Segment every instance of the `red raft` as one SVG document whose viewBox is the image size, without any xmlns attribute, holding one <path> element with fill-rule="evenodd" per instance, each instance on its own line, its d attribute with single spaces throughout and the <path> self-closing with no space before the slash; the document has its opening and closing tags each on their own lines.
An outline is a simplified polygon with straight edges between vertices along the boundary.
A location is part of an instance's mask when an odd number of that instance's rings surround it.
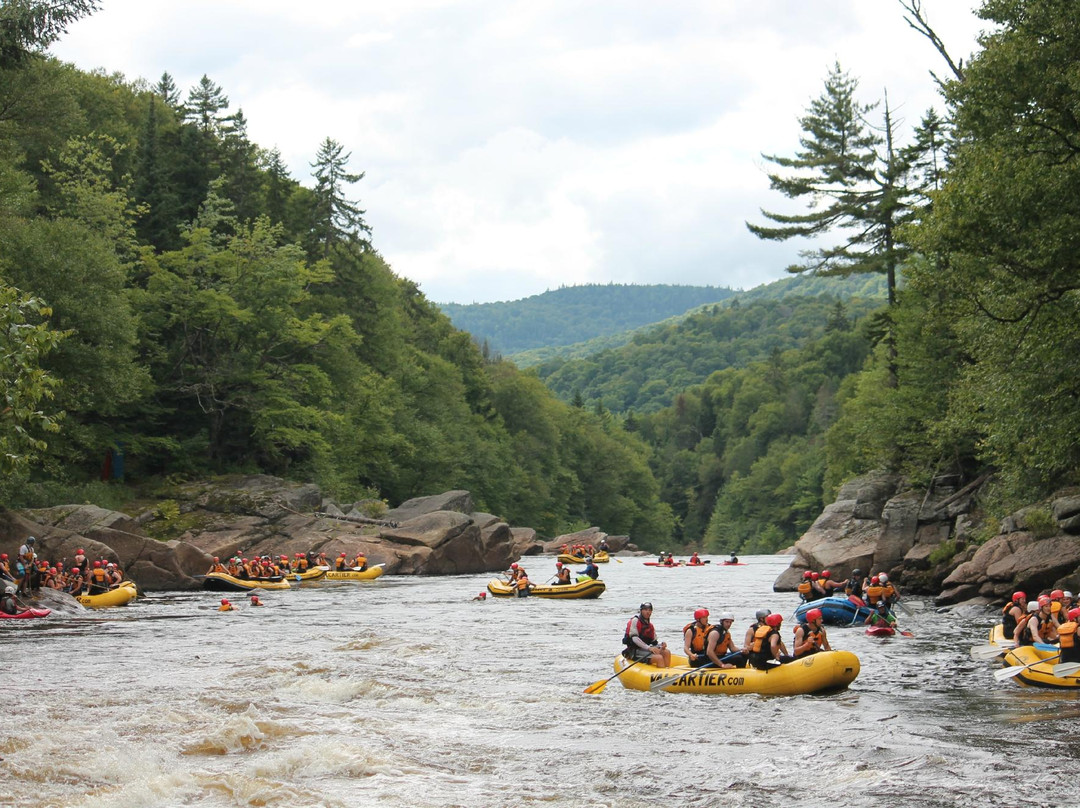
<svg viewBox="0 0 1080 808">
<path fill-rule="evenodd" d="M 50 609 L 41 609 L 31 608 L 13 615 L 2 612 L 0 612 L 0 619 L 28 619 L 45 617 L 52 613 Z"/>
</svg>

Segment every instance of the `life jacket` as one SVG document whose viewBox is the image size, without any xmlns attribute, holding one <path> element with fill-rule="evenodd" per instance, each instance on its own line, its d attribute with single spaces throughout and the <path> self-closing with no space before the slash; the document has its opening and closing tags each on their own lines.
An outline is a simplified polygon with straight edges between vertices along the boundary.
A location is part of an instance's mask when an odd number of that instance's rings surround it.
<svg viewBox="0 0 1080 808">
<path fill-rule="evenodd" d="M 823 627 L 818 629 L 811 629 L 809 623 L 799 625 L 795 627 L 795 634 L 800 628 L 804 630 L 803 643 L 809 642 L 812 643 L 812 649 L 802 652 L 802 656 L 822 649 L 825 632 Z"/>
<path fill-rule="evenodd" d="M 845 582 L 844 591 L 846 595 L 862 598 L 863 594 L 861 582 L 857 577 L 853 576 Z"/>
<path fill-rule="evenodd" d="M 1051 615 L 1045 615 L 1040 611 L 1038 612 L 1039 620 L 1039 628 L 1038 626 L 1039 641 L 1045 643 L 1049 643 L 1053 642 L 1053 630 L 1054 625 Z"/>
<path fill-rule="evenodd" d="M 354 567 L 362 568 L 366 567 L 366 557 L 362 554 L 358 554 L 355 558 L 353 562 Z"/>
<path fill-rule="evenodd" d="M 812 587 L 810 581 L 805 580 L 798 585 L 797 590 L 798 592 L 805 602 L 809 602 L 811 599 Z"/>
<path fill-rule="evenodd" d="M 1058 626 L 1059 641 L 1061 649 L 1072 648 L 1077 645 L 1076 638 L 1076 633 L 1078 625 L 1075 621 L 1069 621 Z"/>
<path fill-rule="evenodd" d="M 227 566 L 226 570 L 228 574 L 234 577 L 237 577 L 239 573 L 239 567 L 235 563 L 231 563 Z"/>
<path fill-rule="evenodd" d="M 771 636 L 779 633 L 776 629 L 767 625 L 762 625 L 755 632 L 749 655 L 750 664 L 758 665 L 763 664 L 772 659 L 771 646 Z"/>
<path fill-rule="evenodd" d="M 560 583 L 568 584 L 571 583 L 570 570 L 565 567 L 558 571 L 557 576 Z"/>
<path fill-rule="evenodd" d="M 696 620 L 683 627 L 683 635 L 692 628 L 694 628 L 694 634 L 691 639 L 690 647 L 693 652 L 699 654 L 704 653 L 706 646 L 707 636 L 715 627 L 709 624 L 702 627 L 698 621 Z"/>
<path fill-rule="evenodd" d="M 340 571 L 345 571 L 347 563 L 345 559 L 339 557 L 335 562 L 335 570 Z"/>
<path fill-rule="evenodd" d="M 1014 639 L 1018 621 L 1012 613 L 1013 608 L 1017 605 L 1013 602 L 1009 602 L 1005 606 L 1002 611 L 1001 623 L 1003 628 L 1003 634 L 1006 639 Z"/>
<path fill-rule="evenodd" d="M 519 590 L 526 590 L 529 585 L 529 580 L 526 574 L 520 574 L 516 581 L 516 584 Z"/>
<path fill-rule="evenodd" d="M 227 573 L 226 567 L 219 562 L 212 565 L 211 572 L 216 573 Z"/>
<path fill-rule="evenodd" d="M 1032 645 L 1034 641 L 1030 633 L 1026 630 L 1034 613 L 1026 612 L 1017 620 L 1016 628 L 1014 630 L 1014 638 L 1019 646 Z"/>
<path fill-rule="evenodd" d="M 303 572 L 307 571 L 309 566 L 308 561 L 306 557 L 301 557 L 303 558 L 298 559 L 297 564 L 299 571 Z"/>
<path fill-rule="evenodd" d="M 871 584 L 866 590 L 866 595 L 865 599 L 867 604 L 874 607 L 882 598 L 884 593 L 884 587 L 879 584 Z"/>
<path fill-rule="evenodd" d="M 637 635 L 648 645 L 652 645 L 656 643 L 656 633 L 655 628 L 650 621 L 646 621 L 639 614 L 630 618 L 627 624 L 623 640 L 624 645 L 630 648 L 636 649 L 637 645 L 633 642 L 630 632 L 636 621 L 636 625 Z"/>
<path fill-rule="evenodd" d="M 894 587 L 891 582 L 882 587 L 882 597 L 888 601 L 892 600 L 896 597 L 897 593 Z"/>
<path fill-rule="evenodd" d="M 106 570 L 99 568 L 92 569 L 91 575 L 92 583 L 99 585 L 104 585 L 107 581 L 107 577 Z"/>
</svg>

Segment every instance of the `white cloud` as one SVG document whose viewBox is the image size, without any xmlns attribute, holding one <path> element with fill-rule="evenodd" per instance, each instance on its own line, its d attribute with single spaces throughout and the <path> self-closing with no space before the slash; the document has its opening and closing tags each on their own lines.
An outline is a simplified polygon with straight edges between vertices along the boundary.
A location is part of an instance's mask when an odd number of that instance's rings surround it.
<svg viewBox="0 0 1080 808">
<path fill-rule="evenodd" d="M 598 2 L 559 0 L 401 0 L 395 2 L 312 0 L 302 4 L 284 0 L 110 0 L 98 14 L 77 23 L 53 51 L 84 68 L 102 67 L 153 81 L 166 69 L 186 88 L 208 73 L 245 112 L 253 140 L 279 148 L 296 177 L 306 181 L 317 144 L 329 134 L 353 152 L 351 167 L 367 176 L 354 190 L 374 229 L 374 243 L 399 273 L 416 280 L 433 300 L 476 301 L 522 297 L 561 285 L 596 281 L 706 283 L 747 287 L 783 276 L 799 247 L 759 242 L 743 224 L 782 202 L 769 192 L 760 153 L 790 153 L 798 143 L 798 119 L 835 59 L 860 79 L 867 101 L 881 97 L 884 87 L 910 126 L 936 98 L 928 69 L 947 72 L 929 42 L 905 26 L 900 3 L 886 0 L 759 0 L 752 4 L 702 0 Z M 957 56 L 967 57 L 980 24 L 970 11 L 976 0 L 924 0 L 931 21 Z"/>
</svg>

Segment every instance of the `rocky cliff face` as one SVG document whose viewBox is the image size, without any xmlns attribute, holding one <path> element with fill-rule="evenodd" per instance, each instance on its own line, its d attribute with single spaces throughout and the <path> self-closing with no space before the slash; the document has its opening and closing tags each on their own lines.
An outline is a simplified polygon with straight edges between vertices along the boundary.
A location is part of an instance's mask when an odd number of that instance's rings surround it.
<svg viewBox="0 0 1080 808">
<path fill-rule="evenodd" d="M 774 583 L 775 591 L 795 590 L 805 570 L 829 569 L 833 579 L 847 578 L 856 567 L 863 573 L 887 572 L 906 592 L 933 595 L 942 606 L 975 599 L 987 602 L 1007 599 L 1017 588 L 1030 594 L 1053 588 L 1080 590 L 1080 490 L 1063 491 L 1049 502 L 1027 508 L 1003 520 L 997 535 L 982 544 L 976 542 L 972 503 L 985 477 L 959 488 L 955 479 L 939 478 L 929 491 L 905 488 L 900 477 L 879 471 L 853 480 L 844 485 L 836 498 L 797 543 L 791 566 Z"/>
<path fill-rule="evenodd" d="M 0 548 L 13 557 L 27 536 L 36 535 L 39 556 L 53 560 L 71 560 L 81 547 L 91 559 L 106 558 L 119 563 L 139 586 L 148 590 L 197 589 L 214 556 L 222 558 L 323 552 L 331 559 L 343 552 L 350 557 L 362 551 L 370 564 L 384 563 L 388 573 L 433 575 L 501 571 L 523 555 L 544 552 L 545 546 L 531 527 L 512 527 L 498 516 L 474 511 L 469 491 L 456 491 L 413 499 L 373 518 L 363 503 L 335 503 L 324 499 L 316 486 L 291 483 L 273 477 L 254 475 L 184 485 L 171 492 L 170 507 L 159 506 L 134 516 L 83 504 L 20 512 L 0 511 Z M 552 541 L 555 546 L 587 534 L 595 545 L 604 534 L 595 529 Z"/>
</svg>

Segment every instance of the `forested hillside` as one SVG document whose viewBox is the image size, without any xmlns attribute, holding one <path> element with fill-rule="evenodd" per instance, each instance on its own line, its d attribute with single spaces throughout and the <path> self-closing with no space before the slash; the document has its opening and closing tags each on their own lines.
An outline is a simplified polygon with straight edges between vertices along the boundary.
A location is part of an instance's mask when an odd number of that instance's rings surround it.
<svg viewBox="0 0 1080 808">
<path fill-rule="evenodd" d="M 478 343 L 487 343 L 490 352 L 508 356 L 534 348 L 569 345 L 600 337 L 615 335 L 683 313 L 695 307 L 724 300 L 735 294 L 727 288 L 669 285 L 588 284 L 561 288 L 515 301 L 464 305 L 451 303 L 439 304 L 456 327 L 472 334 Z"/>
<path fill-rule="evenodd" d="M 790 297 L 779 300 L 764 300 L 743 305 L 738 299 L 727 305 L 707 306 L 668 324 L 638 332 L 627 345 L 577 360 L 555 360 L 541 364 L 532 369 L 561 399 L 589 406 L 599 405 L 615 412 L 649 413 L 671 404 L 678 392 L 703 381 L 715 371 L 745 365 L 802 345 L 824 334 L 827 329 L 844 326 L 850 317 L 858 317 L 882 305 L 882 300 L 853 300 L 846 303 L 831 297 Z"/>
<path fill-rule="evenodd" d="M 278 154 L 248 140 L 243 113 L 208 76 L 184 93 L 165 72 L 155 84 L 75 69 L 40 53 L 43 47 L 95 3 L 7 5 L 0 29 L 0 363 L 8 398 L 0 417 L 1 497 L 6 505 L 33 505 L 111 495 L 87 484 L 110 472 L 132 485 L 236 471 L 259 471 L 320 483 L 332 496 L 383 496 L 391 502 L 453 488 L 471 489 L 478 507 L 549 533 L 597 524 L 648 543 L 666 539 L 673 523 L 648 466 L 646 446 L 610 420 L 562 404 L 535 379 L 500 361 L 491 361 L 406 279 L 396 276 L 380 255 L 353 185 L 363 177 L 344 146 L 329 137 L 312 148 L 313 182 L 308 187 L 289 175 Z"/>
</svg>

